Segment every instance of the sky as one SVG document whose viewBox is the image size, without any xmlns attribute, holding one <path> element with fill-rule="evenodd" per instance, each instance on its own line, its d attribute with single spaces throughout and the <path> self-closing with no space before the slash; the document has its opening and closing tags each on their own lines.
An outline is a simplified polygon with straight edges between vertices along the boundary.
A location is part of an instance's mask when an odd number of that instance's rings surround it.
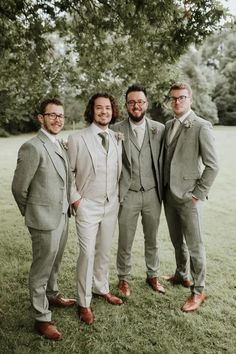
<svg viewBox="0 0 236 354">
<path fill-rule="evenodd" d="M 231 0 L 225 1 L 227 0 L 221 0 L 221 2 L 224 6 L 225 7 L 229 8 L 230 13 L 235 16 L 236 16 L 236 2 L 235 0 Z"/>
</svg>

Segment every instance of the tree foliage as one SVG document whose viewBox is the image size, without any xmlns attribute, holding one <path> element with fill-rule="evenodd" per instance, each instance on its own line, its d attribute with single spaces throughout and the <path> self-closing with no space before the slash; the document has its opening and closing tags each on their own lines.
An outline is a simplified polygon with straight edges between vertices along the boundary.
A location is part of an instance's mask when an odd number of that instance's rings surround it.
<svg viewBox="0 0 236 354">
<path fill-rule="evenodd" d="M 184 78 L 188 80 L 193 89 L 194 97 L 194 109 L 205 118 L 215 123 L 219 123 L 223 125 L 236 125 L 236 25 L 227 23 L 223 31 L 218 31 L 207 39 L 201 46 L 185 55 L 181 60 L 181 67 Z"/>
<path fill-rule="evenodd" d="M 121 97 L 128 84 L 138 81 L 147 87 L 152 102 L 161 102 L 165 91 L 176 76 L 174 66 L 180 57 L 188 48 L 191 43 L 199 43 L 217 28 L 220 20 L 224 15 L 224 10 L 219 1 L 186 0 L 182 1 L 144 0 L 72 0 L 50 1 L 10 0 L 6 2 L 0 1 L 0 56 L 1 60 L 0 65 L 0 123 L 2 127 L 12 132 L 16 130 L 25 131 L 35 127 L 33 116 L 35 107 L 42 98 L 49 95 L 57 95 L 68 101 L 86 100 L 92 92 L 100 90 L 110 90 L 116 97 Z M 76 115 L 76 109 L 71 109 L 70 113 Z"/>
</svg>

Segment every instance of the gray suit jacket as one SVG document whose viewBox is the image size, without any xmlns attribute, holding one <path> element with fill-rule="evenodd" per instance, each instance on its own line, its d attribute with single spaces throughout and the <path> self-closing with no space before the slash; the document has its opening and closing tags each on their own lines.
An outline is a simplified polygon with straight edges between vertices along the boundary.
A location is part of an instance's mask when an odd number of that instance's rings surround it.
<svg viewBox="0 0 236 354">
<path fill-rule="evenodd" d="M 217 174 L 219 169 L 212 130 L 212 126 L 211 123 L 199 117 L 192 111 L 185 119 L 176 135 L 171 143 L 176 144 L 170 167 L 170 188 L 176 199 L 180 201 L 186 201 L 191 199 L 193 194 L 199 199 L 204 200 L 208 194 L 210 188 Z M 167 150 L 168 135 L 169 135 L 173 120 L 171 120 L 166 123 L 165 138 L 165 150 Z"/>
<path fill-rule="evenodd" d="M 56 145 L 52 143 L 48 137 L 40 130 L 37 135 L 22 145 L 19 151 L 16 169 L 14 175 L 12 185 L 12 192 L 22 215 L 25 216 L 25 222 L 28 227 L 40 230 L 53 230 L 57 228 L 62 214 L 63 196 L 63 191 L 65 187 L 67 191 L 68 202 L 70 199 L 69 193 L 72 181 L 72 174 L 68 168 L 69 164 L 66 152 L 63 155 L 63 161 L 66 168 L 66 181 L 64 178 L 65 172 L 63 171 L 64 167 L 60 160 L 62 158 L 57 151 Z"/>
<path fill-rule="evenodd" d="M 158 196 L 161 203 L 162 200 L 162 166 L 163 162 L 162 155 L 162 145 L 164 133 L 164 125 L 158 122 L 146 118 L 146 129 L 148 129 L 150 140 L 150 144 L 152 156 L 153 163 L 157 184 L 157 188 Z M 122 143 L 123 147 L 122 160 L 122 172 L 120 180 L 120 202 L 122 202 L 130 187 L 131 183 L 132 173 L 131 152 L 130 141 L 129 125 L 129 121 L 130 120 L 126 119 L 112 126 L 111 129 L 124 135 L 124 139 Z"/>
<path fill-rule="evenodd" d="M 75 174 L 75 181 L 78 194 L 75 199 L 81 198 L 86 195 L 86 192 L 89 188 L 90 181 L 95 177 L 97 168 L 98 156 L 96 152 L 97 148 L 95 138 L 90 126 L 73 134 L 68 137 L 68 152 L 71 166 L 72 170 Z M 113 131 L 109 130 L 112 139 L 116 147 L 117 154 L 118 160 L 118 172 L 117 179 L 118 181 L 120 176 L 121 170 L 121 143 L 117 139 Z"/>
</svg>

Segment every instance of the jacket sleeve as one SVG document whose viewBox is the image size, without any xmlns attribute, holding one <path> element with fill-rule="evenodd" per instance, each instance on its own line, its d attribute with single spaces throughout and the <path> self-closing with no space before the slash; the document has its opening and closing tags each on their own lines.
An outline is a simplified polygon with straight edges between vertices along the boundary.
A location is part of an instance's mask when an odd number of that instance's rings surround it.
<svg viewBox="0 0 236 354">
<path fill-rule="evenodd" d="M 12 184 L 12 192 L 18 206 L 22 215 L 25 216 L 25 210 L 27 202 L 28 195 L 31 182 L 36 172 L 40 162 L 40 154 L 36 147 L 29 143 L 23 144 L 18 153 L 17 165 L 15 170 L 13 179 Z"/>
<path fill-rule="evenodd" d="M 203 198 L 207 197 L 209 190 L 212 185 L 219 170 L 218 162 L 213 133 L 212 125 L 208 123 L 201 126 L 199 137 L 200 153 L 204 167 L 203 172 L 194 189 L 192 194 L 199 199 L 205 200 Z"/>
</svg>

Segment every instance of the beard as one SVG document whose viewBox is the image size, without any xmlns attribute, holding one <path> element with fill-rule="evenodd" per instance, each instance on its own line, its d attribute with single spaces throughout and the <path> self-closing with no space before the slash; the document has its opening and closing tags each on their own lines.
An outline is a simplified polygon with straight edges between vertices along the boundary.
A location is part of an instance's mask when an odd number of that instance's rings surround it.
<svg viewBox="0 0 236 354">
<path fill-rule="evenodd" d="M 136 122 L 140 122 L 143 118 L 145 116 L 145 112 L 144 112 L 139 116 L 138 117 L 133 115 L 129 112 L 128 115 L 129 113 L 129 117 L 132 121 Z"/>
</svg>

